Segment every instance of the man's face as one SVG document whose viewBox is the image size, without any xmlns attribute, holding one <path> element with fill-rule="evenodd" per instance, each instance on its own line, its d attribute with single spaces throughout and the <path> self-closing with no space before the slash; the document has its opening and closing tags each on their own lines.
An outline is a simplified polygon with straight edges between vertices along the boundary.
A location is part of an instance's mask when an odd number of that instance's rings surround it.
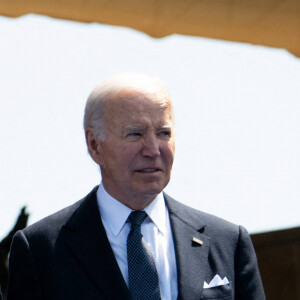
<svg viewBox="0 0 300 300">
<path fill-rule="evenodd" d="M 164 188 L 169 183 L 174 156 L 175 145 L 172 114 L 169 100 L 167 95 L 161 92 L 148 93 L 132 90 L 124 90 L 108 100 L 105 107 L 106 127 L 106 137 L 105 141 L 97 141 L 97 149 L 98 155 L 94 159 L 101 167 L 101 173 L 104 186 L 108 193 L 124 204 L 134 209 L 141 209 L 148 205 Z"/>
</svg>

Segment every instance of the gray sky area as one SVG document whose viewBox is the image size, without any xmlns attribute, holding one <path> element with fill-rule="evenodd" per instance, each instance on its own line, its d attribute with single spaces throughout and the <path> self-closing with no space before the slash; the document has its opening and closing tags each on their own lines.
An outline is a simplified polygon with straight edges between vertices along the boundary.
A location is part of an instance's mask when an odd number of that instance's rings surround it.
<svg viewBox="0 0 300 300">
<path fill-rule="evenodd" d="M 93 87 L 106 77 L 124 71 L 143 72 L 158 76 L 166 83 L 173 101 L 175 117 L 176 153 L 172 179 L 166 190 L 174 198 L 193 207 L 216 215 L 235 223 L 244 225 L 251 233 L 299 226 L 300 196 L 300 60 L 284 50 L 194 37 L 174 35 L 161 39 L 153 39 L 139 32 L 130 29 L 96 24 L 86 24 L 53 19 L 34 15 L 29 15 L 15 19 L 0 17 L 0 93 L 1 97 L 0 126 L 1 156 L 0 177 L 0 239 L 10 230 L 21 207 L 26 204 L 30 215 L 30 224 L 80 199 L 100 182 L 99 171 L 87 154 L 82 126 L 83 111 L 86 99 Z"/>
</svg>

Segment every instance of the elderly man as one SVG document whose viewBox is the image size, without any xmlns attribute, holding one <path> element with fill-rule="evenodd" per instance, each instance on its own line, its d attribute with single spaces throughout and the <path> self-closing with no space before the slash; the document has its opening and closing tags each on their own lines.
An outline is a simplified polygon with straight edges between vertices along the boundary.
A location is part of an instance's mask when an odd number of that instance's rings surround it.
<svg viewBox="0 0 300 300">
<path fill-rule="evenodd" d="M 163 192 L 170 179 L 175 149 L 172 108 L 171 102 L 167 92 L 160 80 L 142 74 L 121 74 L 106 80 L 92 92 L 86 104 L 84 124 L 86 140 L 89 153 L 95 162 L 100 166 L 102 181 L 99 187 L 95 187 L 85 198 L 21 231 L 16 234 L 11 248 L 8 299 L 132 299 L 136 300 L 151 299 L 220 299 L 259 300 L 265 298 L 254 251 L 250 238 L 245 229 L 208 214 L 197 211 L 177 202 Z"/>
</svg>

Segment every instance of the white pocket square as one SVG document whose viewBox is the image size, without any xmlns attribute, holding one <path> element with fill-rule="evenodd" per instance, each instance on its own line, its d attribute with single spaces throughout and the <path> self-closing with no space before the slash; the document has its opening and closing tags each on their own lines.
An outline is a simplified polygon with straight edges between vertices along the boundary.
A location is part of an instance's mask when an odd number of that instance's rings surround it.
<svg viewBox="0 0 300 300">
<path fill-rule="evenodd" d="M 204 283 L 203 288 L 205 289 L 214 287 L 224 285 L 228 285 L 229 283 L 228 279 L 226 278 L 228 277 L 224 277 L 222 280 L 221 278 L 217 273 L 212 280 L 211 280 L 209 284 L 208 285 L 206 281 L 204 281 Z"/>
</svg>

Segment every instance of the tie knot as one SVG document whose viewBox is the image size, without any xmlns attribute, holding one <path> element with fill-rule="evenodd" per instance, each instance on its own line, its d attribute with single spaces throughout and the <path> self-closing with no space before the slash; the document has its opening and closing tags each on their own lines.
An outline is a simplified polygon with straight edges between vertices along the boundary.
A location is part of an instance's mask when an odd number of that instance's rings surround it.
<svg viewBox="0 0 300 300">
<path fill-rule="evenodd" d="M 147 213 L 145 211 L 135 210 L 137 211 L 132 211 L 128 218 L 132 226 L 140 226 L 143 222 L 147 216 Z"/>
</svg>

